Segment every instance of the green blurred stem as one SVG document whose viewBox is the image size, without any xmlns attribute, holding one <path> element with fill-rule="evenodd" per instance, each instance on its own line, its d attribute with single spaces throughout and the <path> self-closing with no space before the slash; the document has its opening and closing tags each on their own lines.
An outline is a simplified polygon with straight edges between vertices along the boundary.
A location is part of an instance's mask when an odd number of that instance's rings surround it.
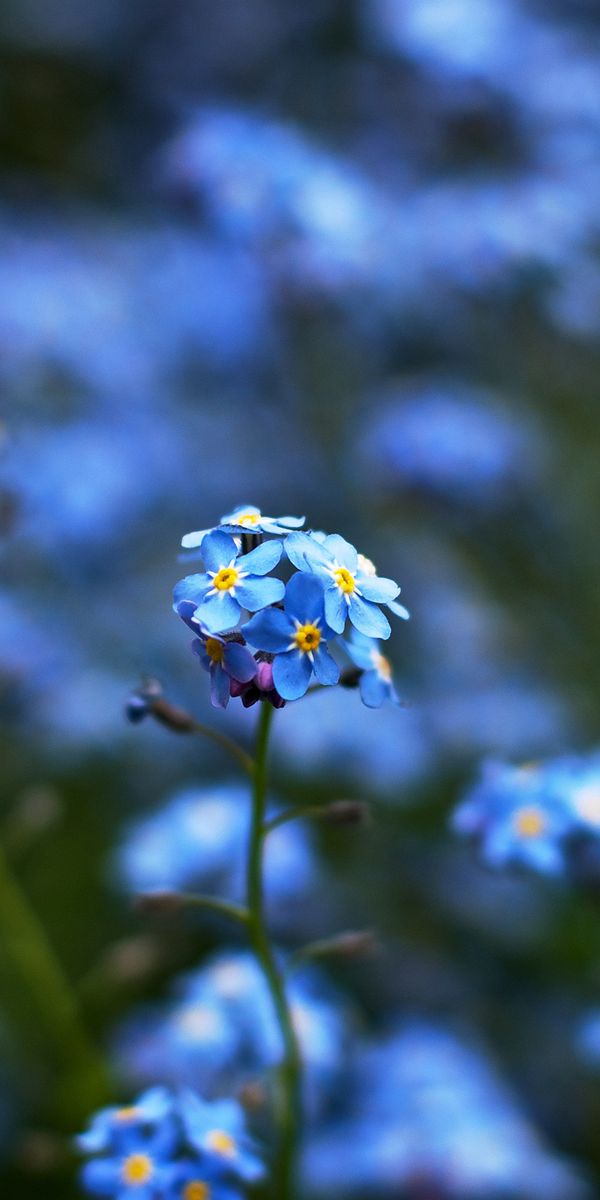
<svg viewBox="0 0 600 1200">
<path fill-rule="evenodd" d="M 81 1023 L 76 999 L 48 940 L 43 926 L 14 876 L 4 851 L 0 846 L 0 959 L 29 992 L 38 1011 L 39 1023 L 53 1047 L 55 1060 L 65 1072 L 60 1081 L 62 1094 L 74 1117 L 80 1117 L 92 1106 L 104 1100 L 107 1093 L 107 1082 L 104 1065 L 89 1042 Z"/>
<path fill-rule="evenodd" d="M 211 740 L 227 753 L 236 759 L 246 773 L 252 776 L 254 772 L 255 765 L 253 759 L 233 739 L 217 731 L 194 720 L 191 725 L 193 732 Z"/>
<path fill-rule="evenodd" d="M 249 913 L 244 907 L 217 897 L 199 894 L 181 893 L 177 896 L 185 907 L 197 908 L 223 916 L 246 927 L 249 921 Z"/>
<path fill-rule="evenodd" d="M 278 1092 L 279 1142 L 273 1192 L 277 1200 L 292 1200 L 295 1188 L 300 1117 L 301 1058 L 286 993 L 283 975 L 278 966 L 268 933 L 265 919 L 263 877 L 263 855 L 267 826 L 265 819 L 267 799 L 267 762 L 269 738 L 273 709 L 267 702 L 262 701 L 256 742 L 251 829 L 249 844 L 247 870 L 247 891 L 248 929 L 253 950 L 265 976 L 281 1032 L 283 1047 L 283 1057 L 279 1067 Z"/>
</svg>

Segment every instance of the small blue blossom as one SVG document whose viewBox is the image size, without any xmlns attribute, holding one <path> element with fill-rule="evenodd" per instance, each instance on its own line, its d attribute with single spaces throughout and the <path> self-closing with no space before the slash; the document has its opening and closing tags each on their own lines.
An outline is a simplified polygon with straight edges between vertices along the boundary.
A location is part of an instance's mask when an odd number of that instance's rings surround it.
<svg viewBox="0 0 600 1200">
<path fill-rule="evenodd" d="M 305 533 L 291 534 L 285 544 L 286 553 L 293 565 L 300 571 L 313 573 L 323 580 L 325 591 L 325 619 L 335 633 L 342 633 L 348 617 L 358 631 L 369 637 L 389 638 L 391 631 L 390 623 L 377 605 L 386 604 L 398 617 L 407 618 L 409 612 L 394 600 L 401 590 L 393 580 L 378 577 L 372 563 L 339 535 L 330 535 L 320 541 Z"/>
<path fill-rule="evenodd" d="M 275 655 L 273 666 L 273 677 L 276 689 L 285 700 L 294 700 L 304 695 L 314 674 L 321 684 L 332 685 L 339 681 L 339 668 L 327 650 L 326 643 L 335 635 L 325 622 L 323 588 L 318 578 L 298 573 L 292 578 L 287 587 L 283 611 L 279 609 L 270 609 L 255 616 L 247 624 L 244 631 L 250 643 L 258 649 Z"/>
<path fill-rule="evenodd" d="M 205 535 L 201 545 L 201 555 L 206 569 L 204 573 L 188 576 L 176 585 L 174 593 L 175 611 L 183 600 L 195 602 L 194 618 L 211 634 L 234 629 L 244 609 L 254 612 L 282 599 L 285 591 L 283 581 L 266 577 L 279 561 L 282 553 L 282 543 L 275 541 L 261 544 L 246 554 L 240 554 L 239 549 L 232 537 L 223 531 L 218 530 Z"/>
<path fill-rule="evenodd" d="M 536 765 L 516 767 L 495 763 L 486 763 L 478 782 L 468 793 L 453 815 L 452 824 L 455 831 L 475 838 L 479 841 L 485 861 L 492 866 L 522 865 L 545 875 L 558 875 L 565 869 L 568 839 L 575 827 L 573 815 L 564 799 L 548 785 L 545 771 Z"/>
<path fill-rule="evenodd" d="M 270 517 L 262 514 L 261 510 L 254 506 L 242 505 L 221 517 L 219 525 L 211 529 L 197 531 L 184 535 L 181 544 L 186 549 L 194 549 L 200 546 L 205 536 L 216 528 L 228 533 L 237 535 L 244 534 L 270 534 L 281 537 L 286 536 L 292 531 L 301 528 L 305 521 L 304 517 L 287 516 L 279 517 Z"/>
<path fill-rule="evenodd" d="M 93 1196 L 112 1197 L 118 1200 L 152 1200 L 167 1186 L 170 1166 L 177 1151 L 178 1131 L 171 1097 L 162 1087 L 144 1093 L 133 1105 L 121 1108 L 114 1107 L 102 1110 L 93 1118 L 89 1130 L 78 1138 L 78 1145 L 81 1152 L 94 1156 L 82 1167 L 81 1180 L 84 1189 Z"/>
<path fill-rule="evenodd" d="M 368 708 L 378 708 L 387 700 L 399 705 L 400 701 L 393 682 L 391 665 L 388 659 L 382 654 L 377 640 L 369 638 L 353 629 L 349 641 L 345 643 L 345 647 L 354 664 L 362 670 L 359 682 L 360 697 Z"/>
<path fill-rule="evenodd" d="M 177 606 L 177 612 L 185 622 L 197 635 L 192 645 L 192 650 L 210 676 L 210 696 L 213 707 L 226 708 L 231 695 L 230 686 L 232 680 L 242 684 L 249 683 L 257 675 L 258 665 L 254 657 L 241 640 L 227 640 L 202 628 L 199 622 L 194 620 L 195 604 L 192 600 L 183 600 Z"/>
<path fill-rule="evenodd" d="M 243 1110 L 237 1102 L 229 1099 L 205 1102 L 191 1092 L 186 1094 L 186 1101 L 182 1108 L 182 1116 L 188 1142 L 215 1169 L 221 1167 L 225 1175 L 244 1183 L 253 1183 L 264 1177 L 264 1167 L 258 1156 L 256 1145 L 247 1133 Z"/>
<path fill-rule="evenodd" d="M 174 1094 L 161 1087 L 145 1093 L 129 1107 L 104 1109 L 93 1118 L 89 1131 L 78 1139 L 79 1149 L 90 1157 L 81 1170 L 81 1184 L 89 1194 L 114 1200 L 156 1200 L 160 1197 L 178 1200 L 238 1200 L 241 1194 L 235 1186 L 236 1181 L 253 1182 L 263 1177 L 264 1168 L 245 1126 L 245 1116 L 239 1104 L 231 1099 L 208 1104 L 187 1089 Z"/>
</svg>

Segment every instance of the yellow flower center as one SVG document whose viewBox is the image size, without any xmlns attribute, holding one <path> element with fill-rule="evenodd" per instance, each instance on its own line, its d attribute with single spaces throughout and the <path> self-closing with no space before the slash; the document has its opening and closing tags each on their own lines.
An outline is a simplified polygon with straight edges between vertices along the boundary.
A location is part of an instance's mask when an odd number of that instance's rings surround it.
<svg viewBox="0 0 600 1200">
<path fill-rule="evenodd" d="M 134 1153 L 124 1160 L 121 1171 L 123 1182 L 128 1185 L 133 1186 L 141 1186 L 147 1183 L 152 1177 L 154 1170 L 153 1162 L 148 1156 L 142 1153 Z"/>
<path fill-rule="evenodd" d="M 524 838 L 534 838 L 540 836 L 543 832 L 546 826 L 546 818 L 543 812 L 537 807 L 529 806 L 518 810 L 514 816 L 514 825 L 519 835 Z"/>
<path fill-rule="evenodd" d="M 236 1151 L 236 1144 L 234 1138 L 229 1134 L 224 1131 L 216 1129 L 209 1132 L 205 1140 L 207 1147 L 216 1153 L 225 1157 L 230 1158 L 234 1156 Z"/>
<path fill-rule="evenodd" d="M 210 1188 L 206 1182 L 199 1180 L 192 1180 L 185 1185 L 182 1194 L 183 1200 L 210 1200 Z"/>
<path fill-rule="evenodd" d="M 334 579 L 340 591 L 346 595 L 352 595 L 356 588 L 356 584 L 355 579 L 351 572 L 345 567 L 340 567 L 334 571 Z"/>
<path fill-rule="evenodd" d="M 120 1109 L 114 1114 L 117 1121 L 125 1123 L 137 1119 L 140 1110 L 134 1106 L 128 1106 Z"/>
<path fill-rule="evenodd" d="M 261 516 L 260 512 L 258 513 L 252 513 L 248 512 L 242 514 L 236 518 L 236 524 L 245 527 L 254 527 L 259 523 Z"/>
<path fill-rule="evenodd" d="M 205 648 L 208 656 L 213 663 L 220 664 L 223 662 L 224 652 L 224 644 L 216 638 L 209 637 L 206 642 Z"/>
<path fill-rule="evenodd" d="M 228 591 L 234 587 L 238 579 L 238 572 L 235 568 L 230 566 L 221 568 L 216 574 L 213 579 L 213 587 L 220 591 Z"/>
<path fill-rule="evenodd" d="M 315 624 L 308 623 L 303 625 L 298 626 L 294 635 L 294 643 L 301 652 L 308 653 L 315 651 L 319 646 L 321 639 L 321 632 Z"/>
<path fill-rule="evenodd" d="M 382 654 L 376 650 L 372 650 L 371 657 L 375 669 L 380 677 L 386 682 L 391 682 L 392 676 L 392 668 L 388 659 Z"/>
</svg>

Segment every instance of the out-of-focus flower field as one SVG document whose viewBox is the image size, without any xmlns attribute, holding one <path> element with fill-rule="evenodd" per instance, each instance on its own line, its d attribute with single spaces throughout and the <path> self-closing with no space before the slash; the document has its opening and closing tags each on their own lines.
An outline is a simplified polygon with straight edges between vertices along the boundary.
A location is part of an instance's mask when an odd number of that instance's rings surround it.
<svg viewBox="0 0 600 1200">
<path fill-rule="evenodd" d="M 156 1083 L 192 1086 L 208 1097 L 247 1093 L 279 1054 L 278 1034 L 257 969 L 236 931 L 192 912 L 141 911 L 134 894 L 168 887 L 240 899 L 249 816 L 244 785 L 218 747 L 124 715 L 128 694 L 146 678 L 158 679 L 170 701 L 248 745 L 258 709 L 211 708 L 207 679 L 171 606 L 173 586 L 188 570 L 180 538 L 248 502 L 269 513 L 306 513 L 309 526 L 340 533 L 399 583 L 412 619 L 395 623 L 390 649 L 400 706 L 365 707 L 357 690 L 323 689 L 276 712 L 271 805 L 365 801 L 370 819 L 355 826 L 313 820 L 283 824 L 269 842 L 266 867 L 267 914 L 282 954 L 343 929 L 374 932 L 370 954 L 326 957 L 295 971 L 289 994 L 304 1059 L 303 1199 L 587 1200 L 600 1186 L 600 308 L 600 12 L 593 0 L 130 0 L 4 0 L 0 12 L 0 549 L 0 763 L 0 1191 L 27 1200 L 80 1196 L 70 1144 L 96 1104 L 93 1081 L 73 1071 L 79 1049 L 63 1032 L 60 997 L 33 986 L 10 887 L 16 879 L 75 993 L 87 1033 L 125 1098 Z"/>
</svg>

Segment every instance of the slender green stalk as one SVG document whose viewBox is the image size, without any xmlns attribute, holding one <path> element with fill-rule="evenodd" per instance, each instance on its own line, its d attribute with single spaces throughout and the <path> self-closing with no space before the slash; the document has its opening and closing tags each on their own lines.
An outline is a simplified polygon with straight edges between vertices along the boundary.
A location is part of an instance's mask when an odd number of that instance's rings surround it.
<svg viewBox="0 0 600 1200">
<path fill-rule="evenodd" d="M 232 739 L 216 730 L 195 721 L 191 725 L 192 731 L 211 740 L 222 748 L 227 753 L 237 760 L 247 774 L 253 775 L 254 769 L 254 763 L 252 758 Z"/>
<path fill-rule="evenodd" d="M 270 728 L 273 710 L 268 703 L 262 702 L 256 744 L 251 829 L 248 852 L 247 875 L 247 890 L 248 926 L 252 947 L 266 979 L 281 1032 L 284 1051 L 279 1070 L 279 1143 L 273 1193 L 277 1200 L 292 1200 L 295 1182 L 300 1116 L 301 1059 L 287 998 L 283 976 L 279 969 L 269 938 L 265 920 L 263 882 L 263 851 L 267 828 L 265 820 L 267 796 L 267 760 Z"/>
<path fill-rule="evenodd" d="M 249 920 L 249 914 L 246 908 L 218 897 L 197 894 L 181 893 L 176 896 L 184 907 L 197 908 L 220 915 L 246 926 Z"/>
<path fill-rule="evenodd" d="M 37 1018 L 53 1046 L 55 1059 L 62 1069 L 62 1097 L 72 1114 L 80 1117 L 87 1109 L 105 1099 L 107 1091 L 107 1080 L 104 1065 L 88 1041 L 80 1019 L 77 1001 L 48 940 L 43 926 L 14 876 L 4 852 L 0 846 L 0 961 L 27 989 L 38 1011 Z"/>
</svg>

